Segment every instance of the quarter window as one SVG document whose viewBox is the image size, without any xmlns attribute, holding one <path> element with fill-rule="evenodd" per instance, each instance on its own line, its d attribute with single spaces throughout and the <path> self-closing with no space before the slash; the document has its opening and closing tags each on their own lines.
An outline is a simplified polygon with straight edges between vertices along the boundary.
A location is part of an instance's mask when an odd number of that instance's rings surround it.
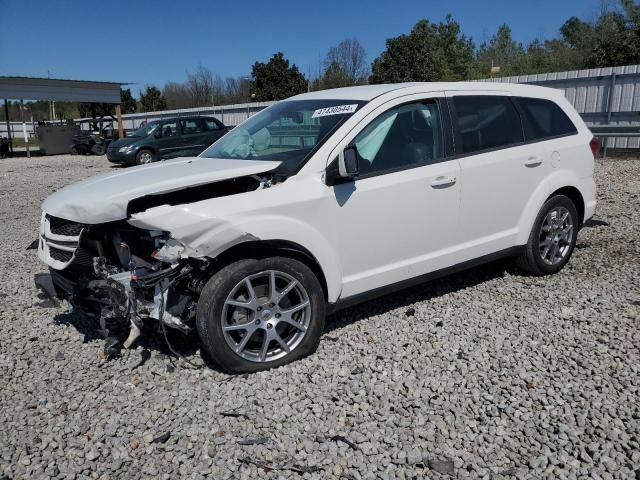
<svg viewBox="0 0 640 480">
<path fill-rule="evenodd" d="M 205 130 L 210 131 L 214 131 L 222 129 L 222 127 L 216 120 L 208 118 L 203 118 L 205 119 L 200 119 L 204 122 Z"/>
<path fill-rule="evenodd" d="M 463 153 L 470 153 L 485 150 L 499 148 L 523 142 L 524 138 L 520 116 L 510 99 L 505 96 L 456 96 L 454 100 L 458 125 L 461 136 Z"/>
<path fill-rule="evenodd" d="M 383 171 L 419 163 L 434 161 L 443 157 L 443 151 L 442 130 L 438 105 L 434 102 L 422 102 L 402 106 L 389 110 L 377 118 L 360 132 L 353 142 L 357 148 L 359 156 L 359 166 L 361 174 Z"/>
<path fill-rule="evenodd" d="M 525 120 L 525 128 L 527 135 L 527 140 L 537 140 L 565 135 L 577 134 L 577 130 L 575 126 L 569 118 L 558 105 L 551 101 L 542 99 L 532 98 L 518 98 Z"/>
</svg>

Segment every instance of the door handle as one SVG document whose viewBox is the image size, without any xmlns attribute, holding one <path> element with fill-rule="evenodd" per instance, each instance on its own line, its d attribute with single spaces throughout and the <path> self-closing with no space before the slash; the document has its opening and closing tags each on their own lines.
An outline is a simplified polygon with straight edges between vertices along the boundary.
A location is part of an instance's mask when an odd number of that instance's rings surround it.
<svg viewBox="0 0 640 480">
<path fill-rule="evenodd" d="M 541 157 L 536 156 L 532 156 L 527 159 L 524 163 L 526 167 L 536 167 L 542 164 L 543 161 Z"/>
<path fill-rule="evenodd" d="M 449 186 L 455 184 L 456 180 L 456 176 L 440 176 L 431 181 L 431 186 L 435 188 L 442 187 L 444 187 Z"/>
</svg>

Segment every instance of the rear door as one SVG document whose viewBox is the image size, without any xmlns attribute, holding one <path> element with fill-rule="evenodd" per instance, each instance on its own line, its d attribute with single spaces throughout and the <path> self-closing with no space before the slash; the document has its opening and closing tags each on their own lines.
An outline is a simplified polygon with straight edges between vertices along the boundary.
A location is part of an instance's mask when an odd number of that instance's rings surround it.
<svg viewBox="0 0 640 480">
<path fill-rule="evenodd" d="M 510 96 L 492 92 L 474 92 L 448 92 L 449 104 L 455 132 L 456 148 L 461 170 L 461 191 L 459 241 L 461 252 L 467 260 L 502 250 L 515 246 L 519 219 L 534 191 L 543 179 L 550 168 L 547 156 L 534 145 L 527 144 L 518 105 Z"/>
<path fill-rule="evenodd" d="M 220 138 L 226 133 L 226 129 L 223 124 L 217 121 L 216 119 L 208 117 L 203 117 L 202 119 L 204 130 L 203 138 L 205 146 L 209 146 Z"/>
</svg>

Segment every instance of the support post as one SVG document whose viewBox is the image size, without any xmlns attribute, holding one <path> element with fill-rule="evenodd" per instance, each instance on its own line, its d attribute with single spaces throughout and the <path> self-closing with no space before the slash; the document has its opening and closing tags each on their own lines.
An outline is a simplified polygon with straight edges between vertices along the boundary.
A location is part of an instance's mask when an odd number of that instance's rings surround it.
<svg viewBox="0 0 640 480">
<path fill-rule="evenodd" d="M 13 154 L 13 150 L 12 135 L 10 122 L 9 118 L 9 114 L 8 101 L 6 98 L 4 101 L 4 106 L 6 122 L 7 130 L 7 138 L 9 142 L 9 148 L 11 153 Z"/>
<path fill-rule="evenodd" d="M 617 73 L 613 72 L 610 77 L 611 79 L 608 98 L 607 107 L 607 125 L 610 125 L 611 120 L 612 116 L 614 97 L 614 93 L 616 85 L 616 74 Z M 604 137 L 604 147 L 603 151 L 604 155 L 603 158 L 606 158 L 607 154 L 609 139 L 610 137 Z M 613 137 L 614 148 L 617 141 Z"/>
<path fill-rule="evenodd" d="M 29 140 L 27 132 L 26 125 L 24 117 L 24 103 L 22 98 L 20 101 L 20 114 L 22 125 L 25 144 L 26 146 L 27 158 L 30 159 L 31 157 L 30 153 Z"/>
<path fill-rule="evenodd" d="M 123 139 L 124 137 L 124 133 L 123 122 L 122 118 L 121 105 L 117 104 L 115 108 L 118 126 L 118 131 L 119 139 Z"/>
</svg>

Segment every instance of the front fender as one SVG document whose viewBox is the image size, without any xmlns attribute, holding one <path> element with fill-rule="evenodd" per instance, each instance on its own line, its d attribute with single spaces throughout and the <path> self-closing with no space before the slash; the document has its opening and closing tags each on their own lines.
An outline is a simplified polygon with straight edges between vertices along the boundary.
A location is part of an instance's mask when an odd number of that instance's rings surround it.
<svg viewBox="0 0 640 480">
<path fill-rule="evenodd" d="M 187 249 L 185 255 L 200 258 L 214 258 L 235 245 L 250 241 L 269 240 L 285 240 L 302 246 L 315 258 L 323 272 L 327 283 L 328 302 L 335 302 L 339 297 L 342 287 L 342 274 L 340 265 L 327 238 L 317 229 L 298 219 L 282 215 L 267 214 L 253 215 L 239 215 L 231 219 L 208 217 L 184 207 L 161 206 L 133 215 L 128 223 L 140 228 L 169 231 L 173 237 L 183 243 Z"/>
<path fill-rule="evenodd" d="M 532 228 L 536 218 L 546 200 L 555 192 L 560 189 L 566 187 L 573 187 L 580 191 L 584 201 L 585 197 L 581 179 L 569 170 L 561 170 L 553 172 L 541 181 L 531 197 L 519 219 L 518 224 L 518 235 L 516 241 L 516 245 L 526 245 Z"/>
</svg>

